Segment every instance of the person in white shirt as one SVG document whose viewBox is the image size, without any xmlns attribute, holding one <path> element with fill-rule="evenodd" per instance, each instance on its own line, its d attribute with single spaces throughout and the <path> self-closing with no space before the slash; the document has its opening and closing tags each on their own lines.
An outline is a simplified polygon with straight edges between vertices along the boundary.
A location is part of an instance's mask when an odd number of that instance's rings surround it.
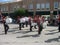
<svg viewBox="0 0 60 45">
<path fill-rule="evenodd" d="M 8 24 L 9 22 L 8 17 L 5 17 L 4 20 L 3 24 L 4 24 L 5 35 L 6 33 L 7 35 L 7 32 L 9 28 Z"/>
<path fill-rule="evenodd" d="M 25 17 L 25 21 L 26 27 L 28 27 L 28 23 L 29 19 L 28 17 Z"/>
<path fill-rule="evenodd" d="M 6 23 L 12 23 L 12 18 L 8 17 L 6 19 Z"/>
<path fill-rule="evenodd" d="M 25 20 L 25 19 L 26 18 L 22 17 L 21 16 L 19 26 L 19 30 L 21 30 L 22 26 L 24 29 Z"/>
</svg>

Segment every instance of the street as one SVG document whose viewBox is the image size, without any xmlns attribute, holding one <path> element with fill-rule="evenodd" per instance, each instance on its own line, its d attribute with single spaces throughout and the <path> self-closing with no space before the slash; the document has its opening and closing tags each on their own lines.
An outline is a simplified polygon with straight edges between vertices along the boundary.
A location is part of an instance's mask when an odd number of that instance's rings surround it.
<svg viewBox="0 0 60 45">
<path fill-rule="evenodd" d="M 34 27 L 32 32 L 30 32 L 29 27 L 30 26 L 23 28 L 21 29 L 23 30 L 19 30 L 18 26 L 19 28 L 19 25 L 17 24 L 9 24 L 10 29 L 8 31 L 7 35 L 4 34 L 4 29 L 3 24 L 0 24 L 0 45 L 60 45 L 60 32 L 58 32 L 58 27 L 54 26 L 48 26 L 44 29 L 43 30 L 39 36 L 38 33 L 38 29 L 34 29 Z"/>
</svg>

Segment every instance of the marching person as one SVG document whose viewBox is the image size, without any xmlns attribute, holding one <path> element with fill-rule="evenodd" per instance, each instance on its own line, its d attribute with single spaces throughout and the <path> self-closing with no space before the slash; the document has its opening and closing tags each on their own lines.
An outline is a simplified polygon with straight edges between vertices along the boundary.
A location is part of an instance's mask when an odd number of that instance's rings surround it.
<svg viewBox="0 0 60 45">
<path fill-rule="evenodd" d="M 21 16 L 19 26 L 19 30 L 21 30 L 22 26 L 24 29 L 25 20 L 25 19 L 26 18 L 22 17 Z"/>
<path fill-rule="evenodd" d="M 43 15 L 41 18 L 42 19 L 42 23 L 44 23 L 45 19 Z"/>
<path fill-rule="evenodd" d="M 19 30 L 21 30 L 22 18 L 19 18 Z"/>
<path fill-rule="evenodd" d="M 30 31 L 32 31 L 32 18 L 33 17 L 29 16 L 29 21 L 28 22 L 30 26 Z"/>
<path fill-rule="evenodd" d="M 25 21 L 25 17 L 22 16 L 22 27 L 24 28 Z"/>
<path fill-rule="evenodd" d="M 4 17 L 3 21 L 5 33 L 6 35 L 9 28 L 7 21 L 8 22 L 9 22 L 8 17 Z"/>
<path fill-rule="evenodd" d="M 17 16 L 17 23 L 21 22 L 20 21 L 20 16 Z"/>
<path fill-rule="evenodd" d="M 33 21 L 34 24 L 35 22 L 34 27 L 36 29 L 37 29 L 36 25 L 37 27 L 36 23 L 37 25 L 37 16 L 34 16 Z"/>
<path fill-rule="evenodd" d="M 43 29 L 41 21 L 41 16 L 38 15 L 37 18 L 38 30 L 38 34 L 41 34 L 42 29 Z"/>
<path fill-rule="evenodd" d="M 28 26 L 28 22 L 29 18 L 27 17 L 25 17 L 25 22 L 27 28 Z"/>
</svg>

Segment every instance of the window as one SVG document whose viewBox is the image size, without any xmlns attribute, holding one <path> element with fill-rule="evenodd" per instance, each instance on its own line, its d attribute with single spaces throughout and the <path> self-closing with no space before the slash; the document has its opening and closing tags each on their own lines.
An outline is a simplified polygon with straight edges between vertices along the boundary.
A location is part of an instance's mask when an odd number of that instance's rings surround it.
<svg viewBox="0 0 60 45">
<path fill-rule="evenodd" d="M 54 2 L 54 9 L 57 9 L 58 7 L 58 2 Z"/>
<path fill-rule="evenodd" d="M 40 9 L 40 4 L 36 4 L 36 9 Z"/>
<path fill-rule="evenodd" d="M 13 11 L 17 9 L 17 5 L 14 5 L 13 10 Z"/>
<path fill-rule="evenodd" d="M 8 11 L 8 7 L 6 7 L 6 11 Z"/>
<path fill-rule="evenodd" d="M 17 9 L 16 5 L 11 5 L 11 9 L 9 10 L 14 11 Z"/>
<path fill-rule="evenodd" d="M 43 2 L 41 5 L 41 9 L 44 9 L 45 8 L 45 4 Z"/>
<path fill-rule="evenodd" d="M 50 3 L 46 3 L 46 9 L 49 9 L 50 7 Z"/>
<path fill-rule="evenodd" d="M 33 9 L 33 4 L 29 4 L 29 9 Z"/>
<path fill-rule="evenodd" d="M 15 8 L 20 8 L 18 4 L 17 5 L 16 3 Z"/>
<path fill-rule="evenodd" d="M 8 11 L 8 8 L 5 6 L 1 6 L 1 11 L 4 11 L 2 12 L 7 11 Z"/>
</svg>

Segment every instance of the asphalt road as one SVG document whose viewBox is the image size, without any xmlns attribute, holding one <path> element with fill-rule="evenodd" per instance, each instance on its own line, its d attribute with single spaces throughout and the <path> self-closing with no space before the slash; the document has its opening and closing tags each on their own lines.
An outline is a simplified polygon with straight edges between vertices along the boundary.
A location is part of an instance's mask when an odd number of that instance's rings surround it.
<svg viewBox="0 0 60 45">
<path fill-rule="evenodd" d="M 60 45 L 60 32 L 58 32 L 58 27 L 51 26 L 47 26 L 45 29 L 44 28 L 40 35 L 38 35 L 38 29 L 34 29 L 34 27 L 32 32 L 29 31 L 29 26 L 24 28 L 21 29 L 23 30 L 19 30 L 18 26 L 19 28 L 19 25 L 17 24 L 9 24 L 10 29 L 8 30 L 8 34 L 6 36 L 4 33 L 4 29 L 3 24 L 0 24 L 0 45 Z"/>
</svg>

